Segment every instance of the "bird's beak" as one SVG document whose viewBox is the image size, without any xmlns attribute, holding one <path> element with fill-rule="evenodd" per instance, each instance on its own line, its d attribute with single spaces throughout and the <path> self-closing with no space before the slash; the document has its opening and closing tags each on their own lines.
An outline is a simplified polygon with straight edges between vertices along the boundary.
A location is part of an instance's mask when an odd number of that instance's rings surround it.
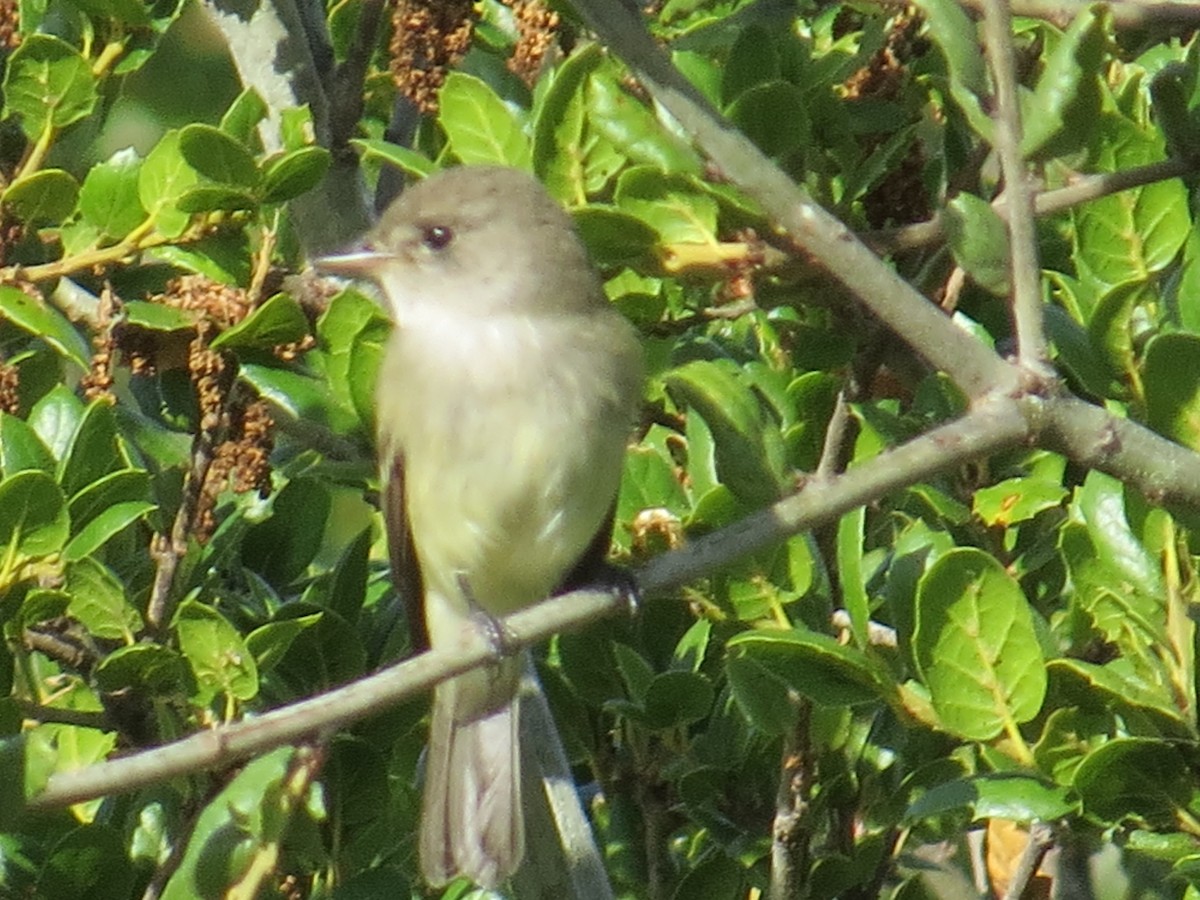
<svg viewBox="0 0 1200 900">
<path fill-rule="evenodd" d="M 345 252 L 316 258 L 312 261 L 315 268 L 319 270 L 348 277 L 367 277 L 377 270 L 387 256 L 365 245 L 349 249 Z"/>
</svg>

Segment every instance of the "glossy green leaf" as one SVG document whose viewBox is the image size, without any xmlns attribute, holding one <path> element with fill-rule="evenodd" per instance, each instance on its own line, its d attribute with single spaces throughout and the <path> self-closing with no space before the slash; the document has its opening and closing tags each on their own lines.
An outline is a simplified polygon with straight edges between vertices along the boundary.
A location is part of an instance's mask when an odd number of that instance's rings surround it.
<svg viewBox="0 0 1200 900">
<path fill-rule="evenodd" d="M 176 650 L 161 644 L 141 642 L 122 647 L 105 656 L 97 665 L 94 675 L 98 689 L 111 692 L 131 689 L 161 697 L 190 692 L 195 686 L 186 662 Z"/>
<path fill-rule="evenodd" d="M 295 418 L 311 420 L 334 431 L 350 431 L 358 424 L 351 413 L 340 405 L 325 380 L 312 377 L 290 368 L 256 363 L 243 363 L 239 368 L 239 375 L 261 395 Z"/>
<path fill-rule="evenodd" d="M 144 222 L 147 214 L 140 200 L 138 187 L 142 162 L 132 148 L 126 148 L 116 153 L 106 161 L 91 167 L 80 189 L 79 198 L 79 209 L 83 219 L 107 237 L 113 239 L 123 238 Z"/>
<path fill-rule="evenodd" d="M 1076 659 L 1057 659 L 1047 662 L 1047 670 L 1057 694 L 1085 707 L 1110 710 L 1137 723 L 1140 728 L 1174 737 L 1192 737 L 1196 731 L 1180 714 L 1169 691 L 1161 685 L 1152 684 L 1130 672 L 1128 667 L 1111 664 L 1099 665 Z"/>
<path fill-rule="evenodd" d="M 925 15 L 931 37 L 945 58 L 949 74 L 949 90 L 973 129 L 987 140 L 992 133 L 992 123 L 987 111 L 991 90 L 985 58 L 981 50 L 977 26 L 964 8 L 953 0 L 918 0 L 918 6 Z"/>
<path fill-rule="evenodd" d="M 220 184 L 252 189 L 259 183 L 260 174 L 253 156 L 244 144 L 223 130 L 209 125 L 194 123 L 186 126 L 179 131 L 179 150 L 185 161 L 201 175 Z"/>
<path fill-rule="evenodd" d="M 586 99 L 585 90 L 588 77 L 603 62 L 604 54 L 599 44 L 591 44 L 571 54 L 558 68 L 535 113 L 532 159 L 533 170 L 546 187 L 559 201 L 572 206 L 580 205 L 586 201 L 587 191 L 584 145 L 586 118 L 585 109 Z"/>
<path fill-rule="evenodd" d="M 1009 289 L 1009 249 L 1008 230 L 1004 222 L 989 203 L 971 194 L 963 192 L 958 194 L 947 204 L 944 220 L 950 247 L 956 261 L 981 287 L 998 296 L 1007 296 Z"/>
<path fill-rule="evenodd" d="M 102 476 L 122 466 L 116 443 L 116 426 L 111 402 L 105 399 L 98 399 L 87 406 L 72 437 L 65 456 L 60 460 L 58 476 L 59 483 L 68 497 L 72 497 Z"/>
<path fill-rule="evenodd" d="M 328 170 L 332 160 L 329 152 L 323 148 L 312 146 L 305 146 L 271 158 L 265 163 L 262 185 L 263 203 L 285 202 L 306 193 L 317 185 Z"/>
<path fill-rule="evenodd" d="M 199 175 L 186 161 L 180 150 L 180 135 L 178 131 L 170 131 L 162 137 L 143 162 L 138 181 L 139 199 L 143 207 L 155 220 L 158 231 L 168 238 L 178 237 L 191 221 L 191 215 L 177 208 L 178 200 L 199 182 Z"/>
<path fill-rule="evenodd" d="M 1124 738 L 1111 741 L 1099 747 L 1087 756 L 1076 771 L 1073 785 L 1083 803 L 1085 813 L 1113 824 L 1131 820 L 1168 827 L 1176 821 L 1179 812 L 1193 806 L 1196 800 L 1196 786 L 1194 773 L 1177 748 L 1168 742 L 1149 738 Z"/>
<path fill-rule="evenodd" d="M 285 655 L 299 635 L 318 624 L 322 614 L 313 613 L 308 615 L 291 618 L 284 618 L 259 627 L 250 632 L 246 638 L 246 646 L 254 656 L 259 671 L 263 673 L 269 672 Z"/>
<path fill-rule="evenodd" d="M 720 95 L 723 104 L 733 103 L 747 91 L 772 81 L 778 81 L 782 75 L 780 54 L 771 32 L 759 25 L 751 24 L 742 30 L 732 45 L 721 71 Z"/>
<path fill-rule="evenodd" d="M 1157 181 L 1131 190 L 1114 193 L 1080 205 L 1073 210 L 1074 242 L 1072 255 L 1081 277 L 1107 288 L 1122 284 L 1142 282 L 1165 267 L 1175 258 L 1191 229 L 1186 188 L 1178 179 Z M 1123 118 L 1107 115 L 1101 120 L 1106 139 L 1098 165 L 1109 171 L 1132 168 L 1162 160 L 1163 144 L 1160 135 L 1145 130 Z"/>
<path fill-rule="evenodd" d="M 1015 773 L 995 773 L 943 783 L 926 792 L 910 805 L 905 814 L 907 821 L 914 822 L 962 810 L 969 812 L 975 821 L 996 818 L 1025 823 L 1058 820 L 1076 811 L 1077 804 L 1070 799 L 1066 790 L 1029 776 Z"/>
<path fill-rule="evenodd" d="M 126 325 L 152 331 L 169 332 L 193 329 L 196 325 L 198 313 L 151 302 L 131 300 L 124 305 L 125 321 Z"/>
<path fill-rule="evenodd" d="M 180 605 L 173 624 L 180 648 L 200 685 L 201 703 L 219 695 L 245 701 L 257 696 L 259 685 L 257 665 L 237 629 L 218 611 L 195 601 L 188 600 Z"/>
<path fill-rule="evenodd" d="M 1152 339 L 1146 349 L 1144 364 L 1144 386 L 1148 424 L 1161 433 L 1194 450 L 1200 450 L 1200 335 L 1174 333 L 1159 335 Z"/>
<path fill-rule="evenodd" d="M 31 225 L 59 224 L 69 218 L 76 208 L 80 190 L 79 185 L 70 174 L 60 169 L 44 169 L 14 181 L 5 189 L 0 199 L 16 218 Z"/>
<path fill-rule="evenodd" d="M 600 266 L 634 265 L 650 259 L 658 243 L 658 232 L 636 215 L 610 206 L 593 204 L 572 210 L 572 216 L 580 236 L 586 245 L 593 260 Z"/>
<path fill-rule="evenodd" d="M 273 499 L 271 516 L 248 531 L 242 543 L 242 562 L 258 572 L 271 583 L 280 586 L 288 584 L 303 574 L 321 545 L 331 507 L 329 491 L 324 482 L 308 478 L 291 480 Z"/>
<path fill-rule="evenodd" d="M 119 829 L 103 823 L 94 823 L 88 827 L 72 830 L 55 844 L 39 875 L 38 883 L 40 895 L 65 900 L 124 900 L 134 891 L 138 878 L 137 870 L 125 854 L 124 837 Z M 62 728 L 58 743 L 60 748 L 69 744 L 68 729 Z"/>
<path fill-rule="evenodd" d="M 67 589 L 71 596 L 68 613 L 84 625 L 95 638 L 121 641 L 132 645 L 143 626 L 142 616 L 126 597 L 123 584 L 110 569 L 92 558 L 80 558 L 67 567 Z"/>
<path fill-rule="evenodd" d="M 115 471 L 91 481 L 71 497 L 69 506 L 73 529 L 77 531 L 111 507 L 132 502 L 148 501 L 151 497 L 151 478 L 148 471 L 130 468 Z"/>
<path fill-rule="evenodd" d="M 837 534 L 837 552 L 838 580 L 842 593 L 844 606 L 849 616 L 855 644 L 861 648 L 867 646 L 869 618 L 869 601 L 866 588 L 866 580 L 869 574 L 864 565 L 864 532 L 866 517 L 865 507 L 858 507 L 843 515 L 838 521 Z"/>
<path fill-rule="evenodd" d="M 1041 708 L 1046 689 L 1045 662 L 1034 630 L 1031 612 L 1019 586 L 995 559 L 974 548 L 962 548 L 940 557 L 920 580 L 918 588 L 913 643 L 916 660 L 943 728 L 971 740 L 990 740 L 1005 730 L 1032 719 Z"/>
<path fill-rule="evenodd" d="M 972 510 L 985 524 L 1005 526 L 1029 520 L 1042 512 L 1059 506 L 1067 495 L 1067 490 L 1058 482 L 1035 477 L 1014 477 L 977 490 L 972 497 Z"/>
<path fill-rule="evenodd" d="M 350 140 L 350 144 L 361 151 L 363 161 L 379 160 L 408 174 L 423 178 L 438 170 L 436 165 L 426 157 L 414 150 L 384 140 L 374 139 L 357 139 Z"/>
<path fill-rule="evenodd" d="M 265 102 L 255 88 L 247 87 L 236 98 L 222 117 L 219 126 L 221 130 L 245 147 L 255 147 L 258 126 L 267 116 L 269 111 Z"/>
<path fill-rule="evenodd" d="M 787 688 L 810 698 L 818 704 L 833 707 L 865 703 L 878 700 L 890 693 L 887 683 L 864 654 L 856 649 L 839 643 L 828 635 L 797 630 L 785 631 L 762 630 L 742 633 L 729 641 L 727 645 L 732 658 L 746 657 L 758 663 L 780 680 Z"/>
<path fill-rule="evenodd" d="M 1100 77 L 1108 36 L 1109 17 L 1097 8 L 1085 8 L 1079 12 L 1071 26 L 1062 36 L 1054 50 L 1045 57 L 1043 70 L 1033 93 L 1023 98 L 1021 119 L 1023 128 L 1022 151 L 1025 156 L 1043 159 L 1076 151 L 1085 145 L 1100 116 L 1102 101 Z"/>
<path fill-rule="evenodd" d="M 514 113 L 484 81 L 461 72 L 450 72 L 439 94 L 439 123 L 445 132 L 452 152 L 466 165 L 495 164 L 530 169 L 532 165 L 531 145 Z"/>
<path fill-rule="evenodd" d="M 655 675 L 647 687 L 642 701 L 649 726 L 658 729 L 679 728 L 703 720 L 711 710 L 714 699 L 714 689 L 708 677 L 700 673 L 680 671 L 671 671 Z"/>
<path fill-rule="evenodd" d="M 69 0 L 72 4 L 82 9 L 93 17 L 101 19 L 113 19 L 132 26 L 148 26 L 151 22 L 151 14 L 154 4 L 141 0 Z"/>
<path fill-rule="evenodd" d="M 91 350 L 86 341 L 61 313 L 43 301 L 36 300 L 15 287 L 0 284 L 0 318 L 8 320 L 23 330 L 44 340 L 64 356 L 85 370 L 89 367 Z"/>
<path fill-rule="evenodd" d="M 80 560 L 89 556 L 126 528 L 144 517 L 146 513 L 156 508 L 156 504 L 146 501 L 129 501 L 115 504 L 107 508 L 77 532 L 64 549 L 64 559 L 70 562 Z"/>
<path fill-rule="evenodd" d="M 650 109 L 626 92 L 618 83 L 612 72 L 603 69 L 595 72 L 589 78 L 587 91 L 588 123 L 622 154 L 637 163 L 642 163 L 667 173 L 698 173 L 701 169 L 699 157 L 689 145 L 662 127 Z"/>
<path fill-rule="evenodd" d="M 22 470 L 34 469 L 53 474 L 56 468 L 54 458 L 31 426 L 23 420 L 4 412 L 0 412 L 0 476 L 10 476 Z"/>
<path fill-rule="evenodd" d="M 46 130 L 61 128 L 91 114 L 97 101 L 96 83 L 89 63 L 76 49 L 59 38 L 46 34 L 30 34 L 9 57 L 3 87 L 6 115 L 17 115 L 26 135 L 35 140 Z"/>
<path fill-rule="evenodd" d="M 798 86 L 785 81 L 773 81 L 757 85 L 739 95 L 726 112 L 728 117 L 768 158 L 780 159 L 809 145 L 811 138 L 811 123 L 808 118 L 805 94 Z"/>
<path fill-rule="evenodd" d="M 185 213 L 198 213 L 220 211 L 254 210 L 257 206 L 258 200 L 253 193 L 248 190 L 220 185 L 203 184 L 185 191 L 176 199 L 175 206 L 178 211 Z"/>
<path fill-rule="evenodd" d="M 26 470 L 5 478 L 0 483 L 0 561 L 7 560 L 35 559 L 59 552 L 65 544 L 69 534 L 69 520 L 64 497 L 60 489 L 50 476 L 38 470 Z"/>
<path fill-rule="evenodd" d="M 647 167 L 634 167 L 623 172 L 618 182 L 615 198 L 616 204 L 620 210 L 633 215 L 657 231 L 662 243 L 701 244 L 715 244 L 718 208 L 715 199 L 701 191 L 685 176 L 665 177 L 662 173 Z"/>
<path fill-rule="evenodd" d="M 256 308 L 241 322 L 218 335 L 211 343 L 212 349 L 238 352 L 251 350 L 268 351 L 277 346 L 296 342 L 308 334 L 308 321 L 303 311 L 290 295 L 281 293 L 273 296 Z"/>
<path fill-rule="evenodd" d="M 85 407 L 68 386 L 59 384 L 38 401 L 30 412 L 28 422 L 45 446 L 59 462 L 64 459 L 84 413 Z"/>
<path fill-rule="evenodd" d="M 782 444 L 777 434 L 765 420 L 755 394 L 742 383 L 731 368 L 712 361 L 695 361 L 675 369 L 665 379 L 668 388 L 705 421 L 711 430 L 715 441 L 717 469 L 722 482 L 751 505 L 760 505 L 778 498 L 785 477 L 780 467 Z"/>
</svg>

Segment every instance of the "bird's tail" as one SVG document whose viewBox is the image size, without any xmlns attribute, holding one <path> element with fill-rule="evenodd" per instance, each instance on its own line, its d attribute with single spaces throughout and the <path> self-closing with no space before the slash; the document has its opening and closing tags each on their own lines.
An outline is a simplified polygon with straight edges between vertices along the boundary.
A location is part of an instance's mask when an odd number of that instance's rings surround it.
<svg viewBox="0 0 1200 900">
<path fill-rule="evenodd" d="M 509 878 L 521 863 L 524 850 L 524 828 L 521 802 L 516 683 L 512 662 L 501 666 L 470 673 L 440 685 L 435 691 L 427 757 L 419 851 L 423 874 L 430 885 L 440 886 L 463 874 L 484 888 L 494 888 Z"/>
</svg>

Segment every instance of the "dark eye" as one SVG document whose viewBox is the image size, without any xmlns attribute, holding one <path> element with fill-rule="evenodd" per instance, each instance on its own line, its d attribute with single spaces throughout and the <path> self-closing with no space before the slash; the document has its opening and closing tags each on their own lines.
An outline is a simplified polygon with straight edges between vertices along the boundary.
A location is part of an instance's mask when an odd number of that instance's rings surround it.
<svg viewBox="0 0 1200 900">
<path fill-rule="evenodd" d="M 421 238 L 422 244 L 431 250 L 438 251 L 445 249 L 454 239 L 454 232 L 450 227 L 441 225 L 431 225 L 423 228 Z"/>
</svg>

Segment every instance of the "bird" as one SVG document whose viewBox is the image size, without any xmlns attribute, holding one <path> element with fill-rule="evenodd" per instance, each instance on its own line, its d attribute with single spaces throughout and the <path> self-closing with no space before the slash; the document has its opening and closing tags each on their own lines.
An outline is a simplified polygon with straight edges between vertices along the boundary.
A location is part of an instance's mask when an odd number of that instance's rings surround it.
<svg viewBox="0 0 1200 900">
<path fill-rule="evenodd" d="M 602 282 L 569 215 L 529 172 L 503 166 L 462 166 L 439 171 L 403 191 L 357 249 L 318 261 L 319 269 L 375 282 L 395 323 L 381 362 L 376 392 L 377 447 L 381 473 L 381 497 L 394 582 L 424 614 L 411 617 L 418 637 L 434 647 L 453 646 L 472 619 L 503 617 L 586 581 L 604 568 L 625 454 L 642 391 L 644 357 L 635 329 L 606 298 Z M 510 879 L 524 857 L 517 688 L 523 665 L 520 655 L 498 653 L 495 661 L 436 686 L 431 710 L 418 849 L 422 875 L 434 887 L 463 876 L 488 889 Z"/>
</svg>

